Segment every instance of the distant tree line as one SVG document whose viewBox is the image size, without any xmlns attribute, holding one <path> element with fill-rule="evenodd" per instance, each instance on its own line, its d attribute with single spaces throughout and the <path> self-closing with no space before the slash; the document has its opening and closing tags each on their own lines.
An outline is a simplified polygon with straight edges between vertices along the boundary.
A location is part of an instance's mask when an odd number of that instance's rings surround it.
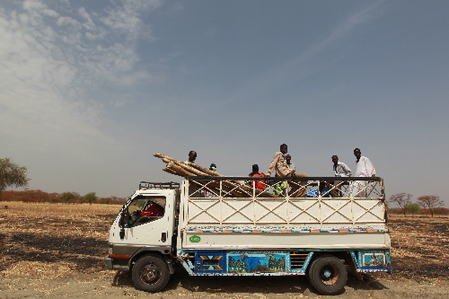
<svg viewBox="0 0 449 299">
<path fill-rule="evenodd" d="M 126 198 L 121 198 L 113 196 L 109 197 L 98 197 L 95 192 L 90 192 L 83 196 L 75 192 L 53 193 L 49 193 L 39 190 L 26 190 L 24 191 L 3 191 L 0 195 L 0 201 L 13 201 L 28 202 L 41 203 L 45 202 L 56 203 L 78 203 L 101 204 L 123 204 L 126 200 Z"/>
<path fill-rule="evenodd" d="M 34 202 L 51 202 L 74 203 L 91 203 L 108 204 L 121 204 L 125 202 L 125 198 L 112 197 L 101 198 L 97 197 L 95 191 L 82 196 L 75 192 L 65 192 L 61 194 L 55 193 L 49 193 L 39 190 L 11 191 L 5 191 L 7 187 L 16 187 L 16 188 L 29 186 L 27 185 L 30 180 L 27 175 L 27 169 L 25 166 L 21 166 L 15 163 L 9 158 L 0 158 L 0 201 L 11 201 Z"/>
<path fill-rule="evenodd" d="M 440 197 L 436 195 L 429 195 L 421 196 L 417 198 L 415 203 L 411 202 L 413 197 L 411 194 L 403 193 L 399 193 L 390 196 L 389 202 L 394 203 L 398 208 L 391 208 L 388 210 L 392 213 L 403 214 L 405 217 L 408 214 L 429 214 L 433 217 L 435 215 L 449 215 L 449 209 L 444 208 L 444 201 L 440 199 Z"/>
</svg>

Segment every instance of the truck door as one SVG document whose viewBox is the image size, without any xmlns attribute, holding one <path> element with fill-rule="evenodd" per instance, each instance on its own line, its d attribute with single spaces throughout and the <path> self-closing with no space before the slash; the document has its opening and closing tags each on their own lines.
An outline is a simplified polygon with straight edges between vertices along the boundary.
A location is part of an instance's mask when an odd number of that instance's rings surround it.
<svg viewBox="0 0 449 299">
<path fill-rule="evenodd" d="M 135 197 L 122 212 L 122 216 L 120 219 L 120 243 L 149 246 L 171 246 L 172 241 L 173 221 L 173 210 L 172 203 L 168 200 L 166 196 L 156 195 L 148 195 L 142 194 Z"/>
</svg>

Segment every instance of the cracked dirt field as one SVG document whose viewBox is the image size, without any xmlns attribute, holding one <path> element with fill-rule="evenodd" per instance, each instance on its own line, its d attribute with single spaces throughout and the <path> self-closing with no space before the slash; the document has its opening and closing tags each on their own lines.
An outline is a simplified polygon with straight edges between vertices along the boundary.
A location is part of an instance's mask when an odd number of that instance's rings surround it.
<svg viewBox="0 0 449 299">
<path fill-rule="evenodd" d="M 92 298 L 139 297 L 152 298 L 176 298 L 180 297 L 203 298 L 327 298 L 315 293 L 304 277 L 190 277 L 181 270 L 174 275 L 165 289 L 161 293 L 150 294 L 135 289 L 128 274 L 105 269 L 103 258 L 107 251 L 108 228 L 121 207 L 116 205 L 107 205 L 0 202 L 0 298 L 77 298 L 81 296 Z M 447 298 L 449 291 L 449 217 L 439 217 L 390 215 L 390 226 L 392 241 L 391 257 L 395 273 L 391 275 L 382 273 L 366 275 L 364 282 L 350 277 L 344 293 L 331 298 L 423 298 L 432 299 Z"/>
</svg>

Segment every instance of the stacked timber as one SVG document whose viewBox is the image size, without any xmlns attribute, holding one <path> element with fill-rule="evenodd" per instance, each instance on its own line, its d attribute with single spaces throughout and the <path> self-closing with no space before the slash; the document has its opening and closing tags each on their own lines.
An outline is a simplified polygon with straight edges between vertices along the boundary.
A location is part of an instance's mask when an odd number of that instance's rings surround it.
<svg viewBox="0 0 449 299">
<path fill-rule="evenodd" d="M 182 162 L 163 154 L 156 153 L 152 155 L 160 159 L 166 164 L 166 168 L 162 171 L 176 175 L 184 177 L 195 176 L 223 176 L 217 172 L 203 167 L 194 163 L 188 162 Z"/>
<path fill-rule="evenodd" d="M 250 186 L 236 180 L 214 180 L 213 177 L 217 177 L 224 176 L 219 173 L 191 162 L 183 162 L 175 159 L 163 154 L 156 153 L 152 155 L 160 159 L 167 165 L 163 170 L 165 172 L 183 177 L 189 177 L 200 176 L 211 177 L 211 180 L 197 180 L 196 183 L 198 188 L 205 188 L 205 190 L 217 191 L 221 188 L 223 191 L 227 192 L 227 196 L 244 197 L 252 196 L 254 191 L 257 195 L 263 191 L 255 190 Z M 270 193 L 264 192 L 264 196 L 272 196 Z"/>
</svg>

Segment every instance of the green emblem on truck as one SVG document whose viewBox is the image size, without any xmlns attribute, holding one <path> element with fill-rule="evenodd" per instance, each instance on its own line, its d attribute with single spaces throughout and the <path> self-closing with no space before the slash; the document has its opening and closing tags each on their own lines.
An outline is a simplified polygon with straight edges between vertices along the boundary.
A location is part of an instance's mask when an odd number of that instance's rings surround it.
<svg viewBox="0 0 449 299">
<path fill-rule="evenodd" d="M 190 240 L 192 243 L 196 243 L 200 242 L 201 238 L 198 236 L 192 236 L 191 235 Z"/>
</svg>

